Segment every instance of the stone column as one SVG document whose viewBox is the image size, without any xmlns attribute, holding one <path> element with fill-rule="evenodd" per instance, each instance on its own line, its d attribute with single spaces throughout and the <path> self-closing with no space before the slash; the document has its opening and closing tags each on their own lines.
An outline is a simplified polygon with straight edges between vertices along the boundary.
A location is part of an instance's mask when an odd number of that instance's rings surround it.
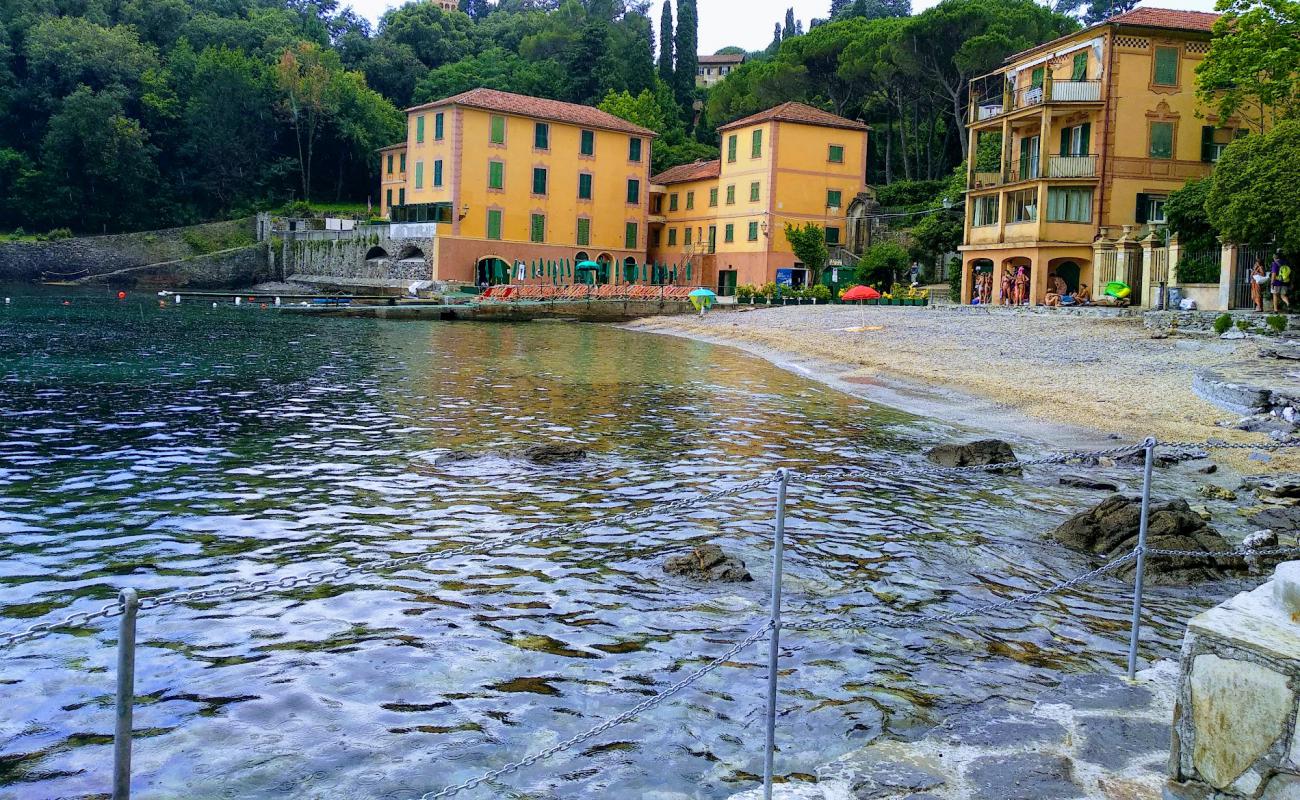
<svg viewBox="0 0 1300 800">
<path fill-rule="evenodd" d="M 1160 237 L 1153 232 L 1141 241 L 1143 279 L 1140 294 L 1140 304 L 1149 308 L 1153 308 L 1157 305 L 1155 297 L 1156 288 L 1154 279 L 1156 266 L 1155 261 L 1155 251 L 1157 246 L 1162 243 Z"/>
<path fill-rule="evenodd" d="M 1130 296 L 1130 305 L 1141 304 L 1141 297 L 1137 296 L 1141 290 L 1141 276 L 1135 283 L 1133 272 L 1142 267 L 1139 256 L 1140 250 L 1134 235 L 1134 226 L 1124 225 L 1120 236 L 1115 243 L 1117 254 L 1117 273 L 1120 279 L 1135 291 Z"/>
<path fill-rule="evenodd" d="M 1180 682 L 1174 713 L 1172 743 L 1165 797 L 1169 800 L 1233 800 L 1248 798 L 1284 800 L 1300 797 L 1300 741 L 1295 740 L 1297 693 L 1300 681 L 1300 561 L 1280 564 L 1273 580 L 1252 591 L 1241 594 L 1189 621 L 1182 649 Z"/>
<path fill-rule="evenodd" d="M 1239 247 L 1235 244 L 1224 242 L 1221 245 L 1221 266 L 1218 290 L 1218 304 L 1216 309 L 1225 311 L 1231 308 L 1232 291 L 1237 279 Z"/>
</svg>

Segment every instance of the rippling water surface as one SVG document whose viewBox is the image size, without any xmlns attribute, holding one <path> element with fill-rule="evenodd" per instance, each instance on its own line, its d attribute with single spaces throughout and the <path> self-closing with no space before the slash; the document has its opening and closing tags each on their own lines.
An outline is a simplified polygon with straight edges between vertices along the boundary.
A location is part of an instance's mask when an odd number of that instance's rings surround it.
<svg viewBox="0 0 1300 800">
<path fill-rule="evenodd" d="M 246 307 L 157 309 L 149 298 L 60 297 L 26 290 L 0 318 L 0 631 L 104 605 L 127 585 L 149 595 L 342 566 L 478 539 L 527 533 L 708 492 L 776 469 L 914 463 L 922 446 L 952 434 L 943 427 L 856 400 L 725 348 L 595 326 L 548 324 L 489 325 L 297 318 Z M 559 742 L 671 685 L 763 622 L 774 495 L 763 489 L 682 514 L 660 514 L 637 524 L 311 588 L 141 613 L 134 782 L 137 797 L 415 797 Z M 786 579 L 787 620 L 887 616 L 886 607 L 935 610 L 1000 599 L 1088 569 L 1086 560 L 1041 543 L 1043 530 L 1097 496 L 1054 486 L 1054 474 L 943 483 L 917 478 L 826 479 L 793 484 Z M 907 736 L 956 706 L 992 694 L 1031 694 L 1065 671 L 1116 670 L 1122 660 L 1128 611 L 1124 585 L 1112 579 L 1019 612 L 915 630 L 784 635 L 777 770 L 793 779 L 884 732 Z M 761 764 L 765 645 L 758 645 L 656 710 L 581 747 L 462 796 L 720 798 L 753 785 Z M 110 781 L 115 626 L 101 623 L 0 652 L 0 797 L 36 798 L 104 796 Z M 757 580 L 744 585 L 695 586 L 661 573 L 662 559 L 706 539 L 742 555 Z M 539 468 L 500 457 L 438 469 L 432 461 L 449 450 L 494 451 L 536 442 L 583 442 L 593 454 L 583 465 Z M 1144 656 L 1174 655 L 1185 616 L 1238 587 L 1218 585 L 1195 596 L 1157 589 Z"/>
</svg>

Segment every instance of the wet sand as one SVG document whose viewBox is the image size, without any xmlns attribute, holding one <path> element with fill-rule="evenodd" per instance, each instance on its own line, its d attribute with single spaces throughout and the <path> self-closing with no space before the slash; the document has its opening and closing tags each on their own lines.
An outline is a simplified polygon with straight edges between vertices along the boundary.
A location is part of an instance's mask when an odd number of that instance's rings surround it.
<svg viewBox="0 0 1300 800">
<path fill-rule="evenodd" d="M 1242 433 L 1219 423 L 1236 421 L 1237 416 L 1198 397 L 1191 388 L 1196 369 L 1256 357 L 1255 344 L 1187 336 L 1155 340 L 1138 319 L 977 313 L 949 307 L 910 308 L 898 307 L 796 306 L 747 310 L 718 309 L 704 317 L 668 317 L 640 320 L 627 326 L 635 330 L 674 335 L 733 346 L 863 398 L 974 430 L 1057 448 L 1114 446 L 1114 434 L 1128 442 L 1152 435 L 1163 441 L 1202 441 L 1211 438 L 1243 443 L 1268 441 L 1263 435 Z M 1295 457 L 1276 456 L 1266 463 L 1249 460 L 1247 450 L 1215 454 L 1217 460 L 1242 472 L 1260 472 L 1295 467 Z"/>
</svg>

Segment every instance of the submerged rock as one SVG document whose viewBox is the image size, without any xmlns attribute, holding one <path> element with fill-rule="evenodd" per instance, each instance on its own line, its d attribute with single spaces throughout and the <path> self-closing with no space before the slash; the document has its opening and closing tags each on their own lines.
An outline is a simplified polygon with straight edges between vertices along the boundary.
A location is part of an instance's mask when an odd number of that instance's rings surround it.
<svg viewBox="0 0 1300 800">
<path fill-rule="evenodd" d="M 1119 490 L 1119 484 L 1113 481 L 1077 475 L 1064 475 L 1059 478 L 1059 484 L 1070 487 L 1093 490 L 1114 492 Z"/>
<path fill-rule="evenodd" d="M 1075 515 L 1050 533 L 1053 540 L 1071 549 L 1101 556 L 1109 560 L 1124 556 L 1136 548 L 1141 512 L 1141 499 L 1114 495 L 1088 511 Z M 1182 499 L 1152 504 L 1146 545 L 1153 549 L 1223 552 L 1234 548 Z M 1159 556 L 1146 559 L 1146 580 L 1156 584 L 1184 584 L 1221 579 L 1248 571 L 1246 561 L 1240 557 L 1204 558 Z M 1126 577 L 1133 575 L 1135 564 L 1131 562 L 1122 567 L 1117 574 Z"/>
<path fill-rule="evenodd" d="M 753 581 L 752 577 L 741 559 L 726 554 L 718 545 L 707 544 L 694 547 L 690 553 L 669 557 L 664 563 L 663 568 L 666 573 L 702 581 L 732 583 Z"/>
<path fill-rule="evenodd" d="M 497 458 L 512 461 L 522 461 L 541 466 L 548 466 L 574 463 L 585 460 L 588 456 L 588 450 L 581 445 L 566 443 L 541 443 L 510 450 L 474 452 L 470 451 L 453 451 L 436 458 L 433 466 L 440 467 L 454 466 L 492 458 Z"/>
<path fill-rule="evenodd" d="M 1017 458 L 1009 443 L 997 439 L 986 439 L 963 444 L 944 444 L 935 446 L 926 451 L 926 457 L 932 462 L 946 468 L 977 466 L 1015 462 Z"/>
</svg>

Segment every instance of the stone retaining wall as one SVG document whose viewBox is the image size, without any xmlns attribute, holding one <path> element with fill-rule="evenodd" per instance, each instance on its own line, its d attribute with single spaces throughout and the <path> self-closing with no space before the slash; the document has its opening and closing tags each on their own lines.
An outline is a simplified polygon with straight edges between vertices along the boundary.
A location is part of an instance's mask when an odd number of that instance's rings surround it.
<svg viewBox="0 0 1300 800">
<path fill-rule="evenodd" d="M 1230 313 L 1235 322 L 1240 319 L 1248 319 L 1255 328 L 1263 330 L 1267 327 L 1265 319 L 1272 313 L 1257 313 L 1253 311 L 1236 311 L 1230 312 L 1197 310 L 1199 311 L 1148 311 L 1143 314 L 1143 323 L 1146 328 L 1158 331 L 1166 331 L 1175 326 L 1180 332 L 1213 334 L 1213 322 L 1224 313 Z M 1300 315 L 1287 315 L 1288 327 L 1292 330 L 1300 330 Z"/>
<path fill-rule="evenodd" d="M 359 235 L 345 235 L 334 238 L 312 237 L 297 237 L 272 240 L 272 252 L 275 259 L 274 270 L 289 280 L 296 274 L 358 279 L 429 281 L 434 273 L 435 241 L 427 238 L 390 238 L 377 233 L 365 234 L 363 229 Z"/>
<path fill-rule="evenodd" d="M 163 289 L 185 289 L 194 291 L 242 288 L 277 278 L 270 268 L 266 244 L 259 244 L 234 250 L 183 259 L 117 275 L 108 275 L 94 281 L 114 286 Z"/>
<path fill-rule="evenodd" d="M 47 242 L 0 242 L 0 281 L 29 281 L 42 279 L 44 273 L 69 277 L 93 276 L 130 268 L 197 257 L 211 251 L 254 242 L 256 233 L 253 218 L 137 233 L 72 238 Z"/>
</svg>

